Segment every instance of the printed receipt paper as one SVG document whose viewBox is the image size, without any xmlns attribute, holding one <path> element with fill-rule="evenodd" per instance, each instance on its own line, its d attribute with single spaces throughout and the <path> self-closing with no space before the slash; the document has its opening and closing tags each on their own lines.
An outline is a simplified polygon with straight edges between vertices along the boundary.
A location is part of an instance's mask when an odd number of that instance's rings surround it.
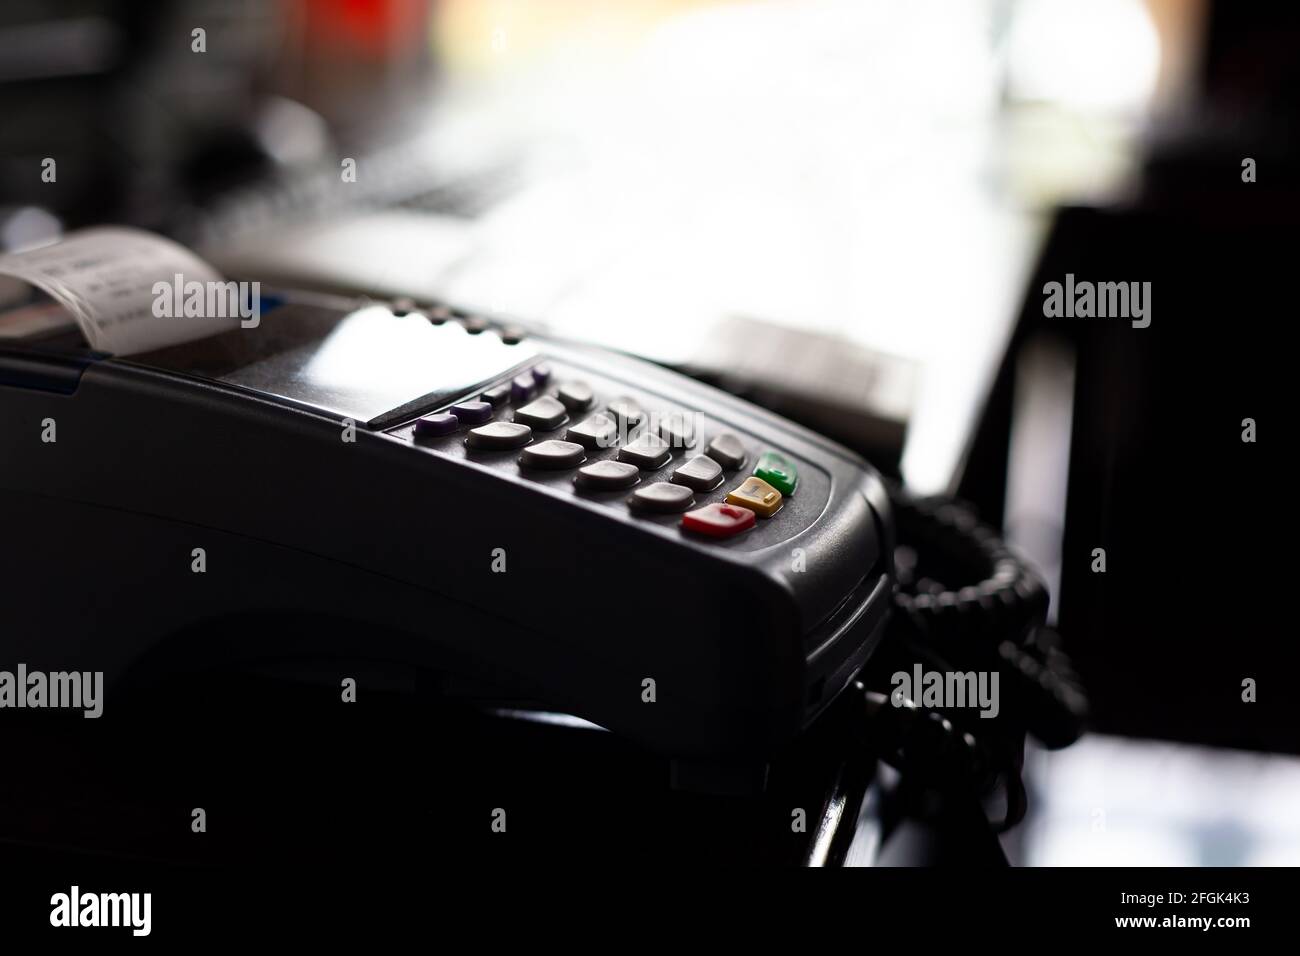
<svg viewBox="0 0 1300 956">
<path fill-rule="evenodd" d="M 239 317 L 160 317 L 154 313 L 155 285 L 165 283 L 169 299 L 176 282 L 224 282 L 214 269 L 184 247 L 147 231 L 118 227 L 104 227 L 75 232 L 55 244 L 20 253 L 0 255 L 0 276 L 10 276 L 35 286 L 56 300 L 73 315 L 92 349 L 120 355 L 134 354 L 191 341 L 239 326 Z"/>
</svg>

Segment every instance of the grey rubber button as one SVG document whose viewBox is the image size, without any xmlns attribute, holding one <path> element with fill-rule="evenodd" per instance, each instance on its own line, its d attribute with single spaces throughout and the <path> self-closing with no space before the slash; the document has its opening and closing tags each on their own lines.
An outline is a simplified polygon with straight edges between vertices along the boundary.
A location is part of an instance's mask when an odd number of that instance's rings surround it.
<svg viewBox="0 0 1300 956">
<path fill-rule="evenodd" d="M 727 470 L 736 470 L 744 464 L 746 457 L 746 450 L 739 437 L 732 433 L 722 433 L 712 438 L 703 452 Z"/>
<path fill-rule="evenodd" d="M 572 426 L 567 430 L 566 438 L 570 441 L 578 442 L 588 448 L 610 448 L 617 444 L 619 430 L 616 422 L 609 416 L 602 413 L 596 413 L 578 425 Z"/>
<path fill-rule="evenodd" d="M 564 405 L 556 398 L 549 396 L 543 396 L 515 411 L 513 420 L 539 430 L 553 430 L 567 420 L 567 413 Z"/>
<path fill-rule="evenodd" d="M 557 390 L 557 396 L 567 409 L 572 412 L 582 411 L 591 406 L 594 401 L 594 393 L 592 389 L 585 381 L 573 381 L 561 384 Z"/>
<path fill-rule="evenodd" d="M 672 483 L 683 485 L 698 491 L 707 491 L 717 486 L 722 480 L 722 468 L 717 462 L 705 455 L 697 455 L 677 468 L 671 478 Z"/>
<path fill-rule="evenodd" d="M 469 433 L 465 444 L 472 448 L 483 450 L 499 450 L 516 448 L 527 444 L 532 439 L 532 430 L 526 425 L 510 422 L 495 421 L 473 429 Z"/>
<path fill-rule="evenodd" d="M 618 453 L 618 460 L 634 464 L 645 470 L 653 470 L 665 464 L 671 457 L 668 444 L 656 435 L 646 434 L 620 449 Z"/>
<path fill-rule="evenodd" d="M 693 417 L 679 411 L 662 416 L 659 423 L 659 434 L 672 448 L 683 449 L 691 447 L 695 442 L 695 425 Z"/>
<path fill-rule="evenodd" d="M 634 399 L 624 397 L 612 401 L 608 407 L 608 411 L 626 431 L 631 429 L 640 423 L 644 416 L 644 411 Z"/>
<path fill-rule="evenodd" d="M 636 490 L 628 499 L 629 506 L 635 511 L 647 513 L 675 513 L 687 510 L 694 505 L 694 494 L 689 487 L 661 481 L 649 484 Z"/>
<path fill-rule="evenodd" d="M 585 461 L 585 451 L 580 444 L 554 439 L 540 442 L 524 448 L 518 463 L 524 467 L 548 469 L 563 469 L 575 467 Z"/>
<path fill-rule="evenodd" d="M 581 468 L 575 478 L 575 484 L 582 489 L 595 491 L 618 490 L 630 487 L 639 481 L 639 469 L 632 464 L 610 460 L 604 460 L 591 463 Z"/>
</svg>

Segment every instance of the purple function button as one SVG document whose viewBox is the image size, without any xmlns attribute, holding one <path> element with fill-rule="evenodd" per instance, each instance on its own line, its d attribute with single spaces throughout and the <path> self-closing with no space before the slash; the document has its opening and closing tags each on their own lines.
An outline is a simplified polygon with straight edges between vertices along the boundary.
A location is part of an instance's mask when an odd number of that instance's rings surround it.
<svg viewBox="0 0 1300 956">
<path fill-rule="evenodd" d="M 543 386 L 551 379 L 552 371 L 549 364 L 542 363 L 533 367 L 531 371 L 534 379 L 539 386 Z"/>
<path fill-rule="evenodd" d="M 492 415 L 492 404 L 482 401 L 468 401 L 452 406 L 449 411 L 454 416 L 463 424 L 468 425 L 479 425 L 491 419 Z"/>
<path fill-rule="evenodd" d="M 536 393 L 537 385 L 532 373 L 526 372 L 514 378 L 511 384 L 511 397 L 513 402 L 518 402 L 530 399 Z"/>
<path fill-rule="evenodd" d="M 455 432 L 460 427 L 460 420 L 455 416 L 446 412 L 440 412 L 420 418 L 415 423 L 414 434 L 419 437 L 441 437 Z"/>
</svg>

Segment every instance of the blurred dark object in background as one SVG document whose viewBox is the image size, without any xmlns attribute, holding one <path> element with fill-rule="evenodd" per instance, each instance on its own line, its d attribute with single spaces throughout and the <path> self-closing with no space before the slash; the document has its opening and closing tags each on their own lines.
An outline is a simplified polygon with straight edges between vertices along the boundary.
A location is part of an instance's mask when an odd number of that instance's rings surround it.
<svg viewBox="0 0 1300 956">
<path fill-rule="evenodd" d="M 131 4 L 89 1 L 52 5 L 20 1 L 6 4 L 0 16 L 0 105 L 7 116 L 2 164 L 6 203 L 42 206 L 70 227 L 118 220 L 165 230 L 224 181 L 261 174 L 272 159 L 256 140 L 257 83 L 272 55 L 275 21 L 270 5 L 199 3 Z M 42 160 L 48 156 L 57 162 L 55 181 L 42 181 Z M 205 53 L 192 52 L 194 28 L 203 28 Z"/>
<path fill-rule="evenodd" d="M 1300 218 L 1300 60 L 1300 14 L 1295 7 L 1219 3 L 1213 7 L 1198 106 L 1154 138 L 1137 193 L 1129 202 L 1100 208 L 1070 208 L 1060 213 L 1026 295 L 1021 320 L 963 481 L 962 492 L 995 520 L 1002 518 L 1018 356 L 1034 342 L 1065 344 L 1074 354 L 1073 425 L 1060 583 L 1059 628 L 1089 691 L 1097 731 L 1260 750 L 1300 753 L 1300 722 L 1288 708 L 1295 653 L 1281 627 L 1289 593 L 1290 504 L 1281 487 L 1279 419 L 1285 384 L 1295 378 L 1294 352 L 1280 345 L 1291 310 L 1286 289 L 1292 265 L 1281 261 Z M 1135 330 L 1123 319 L 1044 319 L 1043 285 L 1071 273 L 1080 280 L 1152 282 L 1151 327 Z M 1244 418 L 1257 421 L 1258 443 L 1242 442 Z M 1243 680 L 1257 681 L 1257 703 L 1243 702 Z M 1092 571 L 1094 548 L 1106 549 L 1106 573 Z M 1257 183 L 1243 182 L 1243 160 L 1256 162 Z"/>
<path fill-rule="evenodd" d="M 275 3 L 178 0 L 146 4 L 92 0 L 57 3 L 12 0 L 0 8 L 0 109 L 6 115 L 0 161 L 0 212 L 30 207 L 43 209 L 67 229 L 106 222 L 124 222 L 184 237 L 198 211 L 227 190 L 329 160 L 335 140 L 393 136 L 413 101 L 425 95 L 432 77 L 432 57 L 427 38 L 430 5 L 422 0 L 351 3 L 340 0 L 295 0 Z M 42 161 L 48 157 L 57 161 L 55 180 L 42 180 Z M 21 245 L 20 236 L 0 243 L 0 249 Z"/>
</svg>

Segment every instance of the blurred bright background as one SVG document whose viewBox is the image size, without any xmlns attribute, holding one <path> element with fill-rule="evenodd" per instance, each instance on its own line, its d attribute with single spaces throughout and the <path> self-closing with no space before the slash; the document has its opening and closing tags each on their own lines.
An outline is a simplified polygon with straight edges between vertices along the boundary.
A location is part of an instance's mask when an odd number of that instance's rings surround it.
<svg viewBox="0 0 1300 956">
<path fill-rule="evenodd" d="M 839 406 L 867 406 L 883 420 L 906 423 L 902 473 L 920 491 L 939 491 L 951 483 L 1007 339 L 1052 209 L 1062 203 L 1120 194 L 1134 171 L 1138 145 L 1156 117 L 1177 111 L 1187 91 L 1204 5 L 1170 0 L 873 0 L 634 0 L 630 2 L 470 0 L 374 6 L 328 0 L 304 6 L 316 47 L 305 71 L 283 63 L 275 74 L 280 89 L 364 138 L 372 135 L 374 112 L 356 109 L 355 60 L 374 61 L 374 44 L 396 52 L 372 78 L 376 91 L 403 90 L 400 112 L 444 170 L 508 169 L 513 189 L 437 252 L 389 250 L 389 275 L 436 274 L 430 288 L 452 301 L 544 322 L 555 330 L 673 363 L 725 366 L 739 338 L 779 356 L 798 390 Z M 798 345 L 770 328 L 815 333 L 842 350 L 862 349 L 860 368 L 830 372 L 819 353 L 791 362 Z M 411 71 L 427 57 L 431 96 L 411 96 Z M 742 370 L 751 377 L 772 377 L 773 358 Z M 363 49 L 339 37 L 370 37 Z"/>
<path fill-rule="evenodd" d="M 775 383 L 802 400 L 866 422 L 857 432 L 884 467 L 900 457 L 902 474 L 921 492 L 951 486 L 1000 359 L 1054 207 L 1122 193 L 1130 184 L 1142 141 L 1158 118 L 1177 114 L 1189 96 L 1207 4 L 1195 0 L 327 0 L 268 3 L 173 0 L 144 12 L 106 0 L 55 5 L 19 0 L 0 19 L 0 91 L 13 90 L 6 197 L 0 195 L 0 241 L 7 250 L 50 239 L 82 217 L 140 222 L 192 242 L 234 269 L 248 262 L 296 278 L 314 270 L 380 290 L 424 292 L 483 311 L 510 314 L 653 358 Z M 259 226 L 308 218 L 359 193 L 384 208 L 420 206 L 425 217 L 414 228 L 402 211 L 337 244 L 319 232 L 254 242 Z M 20 171 L 68 139 L 58 190 L 43 189 Z M 359 158 L 359 189 L 340 189 L 338 156 Z M 188 38 L 196 24 L 206 29 L 206 54 L 193 56 Z"/>
<path fill-rule="evenodd" d="M 1236 751 L 1092 735 L 1063 751 L 1033 753 L 1027 769 L 1031 811 L 1020 846 L 1019 861 L 1027 865 L 1093 866 L 1300 866 L 1300 812 L 1296 809 L 1300 787 L 1300 759 Z"/>
</svg>

